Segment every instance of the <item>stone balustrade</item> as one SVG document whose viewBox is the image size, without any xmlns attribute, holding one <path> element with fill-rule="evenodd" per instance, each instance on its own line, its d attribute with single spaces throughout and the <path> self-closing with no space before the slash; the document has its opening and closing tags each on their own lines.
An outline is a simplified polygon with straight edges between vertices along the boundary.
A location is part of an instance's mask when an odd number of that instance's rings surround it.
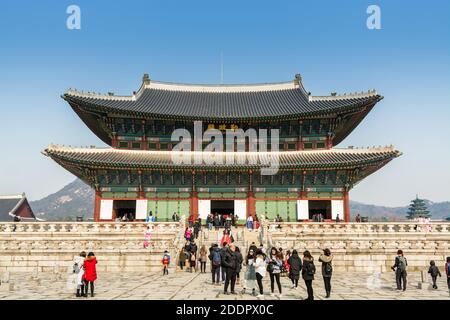
<svg viewBox="0 0 450 320">
<path fill-rule="evenodd" d="M 450 222 L 410 223 L 412 222 L 384 222 L 362 223 L 347 223 L 343 222 L 337 223 L 331 223 L 327 222 L 321 223 L 308 222 L 300 223 L 279 223 L 271 222 L 267 224 L 269 232 L 298 233 L 350 233 L 355 234 L 362 233 L 366 234 L 379 233 L 394 233 L 398 234 L 403 233 L 411 233 L 418 234 L 422 233 L 445 234 L 450 234 Z"/>
<path fill-rule="evenodd" d="M 17 223 L 0 223 L 0 272 L 65 272 L 72 267 L 73 258 L 81 251 L 94 251 L 100 262 L 98 266 L 100 272 L 149 271 L 160 269 L 160 261 L 163 251 L 168 250 L 174 256 L 183 236 L 183 224 L 172 222 L 77 222 L 19 222 Z M 152 235 L 149 248 L 143 249 L 144 233 L 148 226 L 152 231 Z"/>
<path fill-rule="evenodd" d="M 267 246 L 281 247 L 285 249 L 296 249 L 300 252 L 308 250 L 318 257 L 324 248 L 329 248 L 335 256 L 334 261 L 335 270 L 348 272 L 355 271 L 380 272 L 389 270 L 392 265 L 398 249 L 402 249 L 409 260 L 409 269 L 418 271 L 427 269 L 430 260 L 434 260 L 441 265 L 450 254 L 450 223 L 446 222 L 415 223 L 407 222 L 353 223 L 278 223 L 266 222 L 264 232 Z"/>
<path fill-rule="evenodd" d="M 181 226 L 181 223 L 165 222 L 151 222 L 147 223 L 143 222 L 19 222 L 17 223 L 7 222 L 5 223 L 0 223 L 0 234 L 4 234 L 15 233 L 13 234 L 24 233 L 31 235 L 38 233 L 119 233 L 142 233 L 148 226 L 155 233 L 170 233 L 177 232 Z"/>
</svg>

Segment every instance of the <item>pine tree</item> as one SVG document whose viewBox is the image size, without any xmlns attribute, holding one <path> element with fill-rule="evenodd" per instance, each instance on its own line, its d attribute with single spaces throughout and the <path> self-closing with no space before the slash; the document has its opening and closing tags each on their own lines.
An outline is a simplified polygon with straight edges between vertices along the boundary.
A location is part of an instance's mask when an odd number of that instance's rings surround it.
<svg viewBox="0 0 450 320">
<path fill-rule="evenodd" d="M 423 199 L 419 199 L 416 195 L 416 199 L 412 200 L 410 205 L 408 209 L 407 215 L 406 217 L 411 220 L 417 218 L 430 218 L 431 216 L 430 212 L 428 211 L 424 200 Z"/>
</svg>

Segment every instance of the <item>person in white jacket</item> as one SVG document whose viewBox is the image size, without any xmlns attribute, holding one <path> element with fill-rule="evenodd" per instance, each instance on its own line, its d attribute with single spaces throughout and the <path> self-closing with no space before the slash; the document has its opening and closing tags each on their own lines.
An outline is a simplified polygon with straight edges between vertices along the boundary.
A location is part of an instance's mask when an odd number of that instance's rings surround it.
<svg viewBox="0 0 450 320">
<path fill-rule="evenodd" d="M 86 256 L 86 252 L 82 251 L 78 256 L 74 258 L 73 273 L 75 274 L 76 292 L 76 297 L 79 297 L 84 296 L 85 292 L 84 287 L 83 274 L 84 276 L 84 263 Z"/>
<path fill-rule="evenodd" d="M 266 273 L 266 266 L 265 257 L 264 253 L 260 250 L 259 249 L 256 253 L 256 259 L 254 265 L 256 274 L 256 278 L 259 290 L 259 295 L 256 297 L 263 297 L 263 286 L 262 279 L 265 277 Z"/>
</svg>

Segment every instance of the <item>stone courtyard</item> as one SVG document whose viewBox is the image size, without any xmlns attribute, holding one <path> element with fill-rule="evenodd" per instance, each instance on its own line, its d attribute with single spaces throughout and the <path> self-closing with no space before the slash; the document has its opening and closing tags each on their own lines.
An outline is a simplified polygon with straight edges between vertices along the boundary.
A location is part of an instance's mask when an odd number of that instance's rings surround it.
<svg viewBox="0 0 450 320">
<path fill-rule="evenodd" d="M 147 273 L 100 273 L 95 285 L 96 294 L 94 298 L 76 298 L 83 299 L 118 300 L 144 300 L 148 299 L 175 300 L 191 299 L 196 300 L 212 299 L 229 300 L 257 300 L 257 298 L 247 294 L 242 294 L 242 285 L 237 286 L 238 295 L 223 295 L 223 286 L 215 286 L 211 284 L 210 273 L 205 274 L 184 272 L 171 270 L 171 274 L 167 277 L 155 272 Z M 406 292 L 395 291 L 395 285 L 394 272 L 380 274 L 354 273 L 335 274 L 332 280 L 332 294 L 331 299 L 344 300 L 450 300 L 445 277 L 438 278 L 438 290 L 431 290 L 430 281 L 427 277 L 420 290 L 417 285 L 421 280 L 421 274 L 411 272 L 408 277 L 408 286 Z M 0 299 L 4 300 L 13 299 L 58 299 L 74 299 L 74 296 L 68 288 L 67 284 L 69 275 L 61 273 L 42 273 L 36 276 L 15 273 L 10 275 L 11 291 L 0 290 Z M 283 295 L 280 299 L 287 300 L 298 300 L 306 298 L 306 289 L 303 282 L 299 280 L 299 288 L 291 290 L 291 283 L 288 278 L 282 277 Z M 313 283 L 315 298 L 319 300 L 324 299 L 324 290 L 322 278 L 318 275 Z M 270 283 L 267 276 L 264 281 L 265 300 L 279 299 L 276 288 L 274 297 L 270 296 Z"/>
</svg>

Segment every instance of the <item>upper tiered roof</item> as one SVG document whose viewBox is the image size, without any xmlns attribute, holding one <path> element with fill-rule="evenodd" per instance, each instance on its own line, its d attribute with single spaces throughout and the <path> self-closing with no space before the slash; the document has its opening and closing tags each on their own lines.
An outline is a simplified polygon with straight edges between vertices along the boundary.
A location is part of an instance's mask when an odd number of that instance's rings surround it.
<svg viewBox="0 0 450 320">
<path fill-rule="evenodd" d="M 108 148 L 78 148 L 50 145 L 43 153 L 63 165 L 80 165 L 86 167 L 96 168 L 137 169 L 168 168 L 179 169 L 187 168 L 202 169 L 214 169 L 221 167 L 229 169 L 238 168 L 256 169 L 267 166 L 270 161 L 274 161 L 274 152 L 215 152 L 149 151 L 127 150 Z M 354 168 L 359 166 L 385 164 L 394 158 L 402 154 L 391 146 L 387 147 L 360 149 L 339 149 L 277 152 L 280 168 L 291 169 L 339 168 L 343 169 Z M 213 158 L 218 162 L 214 164 L 195 164 L 194 157 L 200 153 L 204 153 L 203 158 Z M 173 159 L 182 154 L 190 160 L 188 164 L 176 163 Z"/>
<path fill-rule="evenodd" d="M 106 95 L 70 90 L 62 96 L 73 106 L 75 105 L 84 109 L 142 117 L 177 119 L 208 120 L 218 119 L 223 120 L 230 119 L 234 121 L 241 119 L 285 119 L 346 112 L 358 108 L 372 106 L 383 98 L 374 90 L 362 93 L 324 96 L 312 96 L 304 89 L 300 75 L 296 75 L 295 80 L 281 83 L 234 85 L 199 85 L 158 82 L 149 79 L 148 75 L 144 75 L 143 81 L 140 89 L 129 96 L 118 96 L 111 94 Z"/>
</svg>

